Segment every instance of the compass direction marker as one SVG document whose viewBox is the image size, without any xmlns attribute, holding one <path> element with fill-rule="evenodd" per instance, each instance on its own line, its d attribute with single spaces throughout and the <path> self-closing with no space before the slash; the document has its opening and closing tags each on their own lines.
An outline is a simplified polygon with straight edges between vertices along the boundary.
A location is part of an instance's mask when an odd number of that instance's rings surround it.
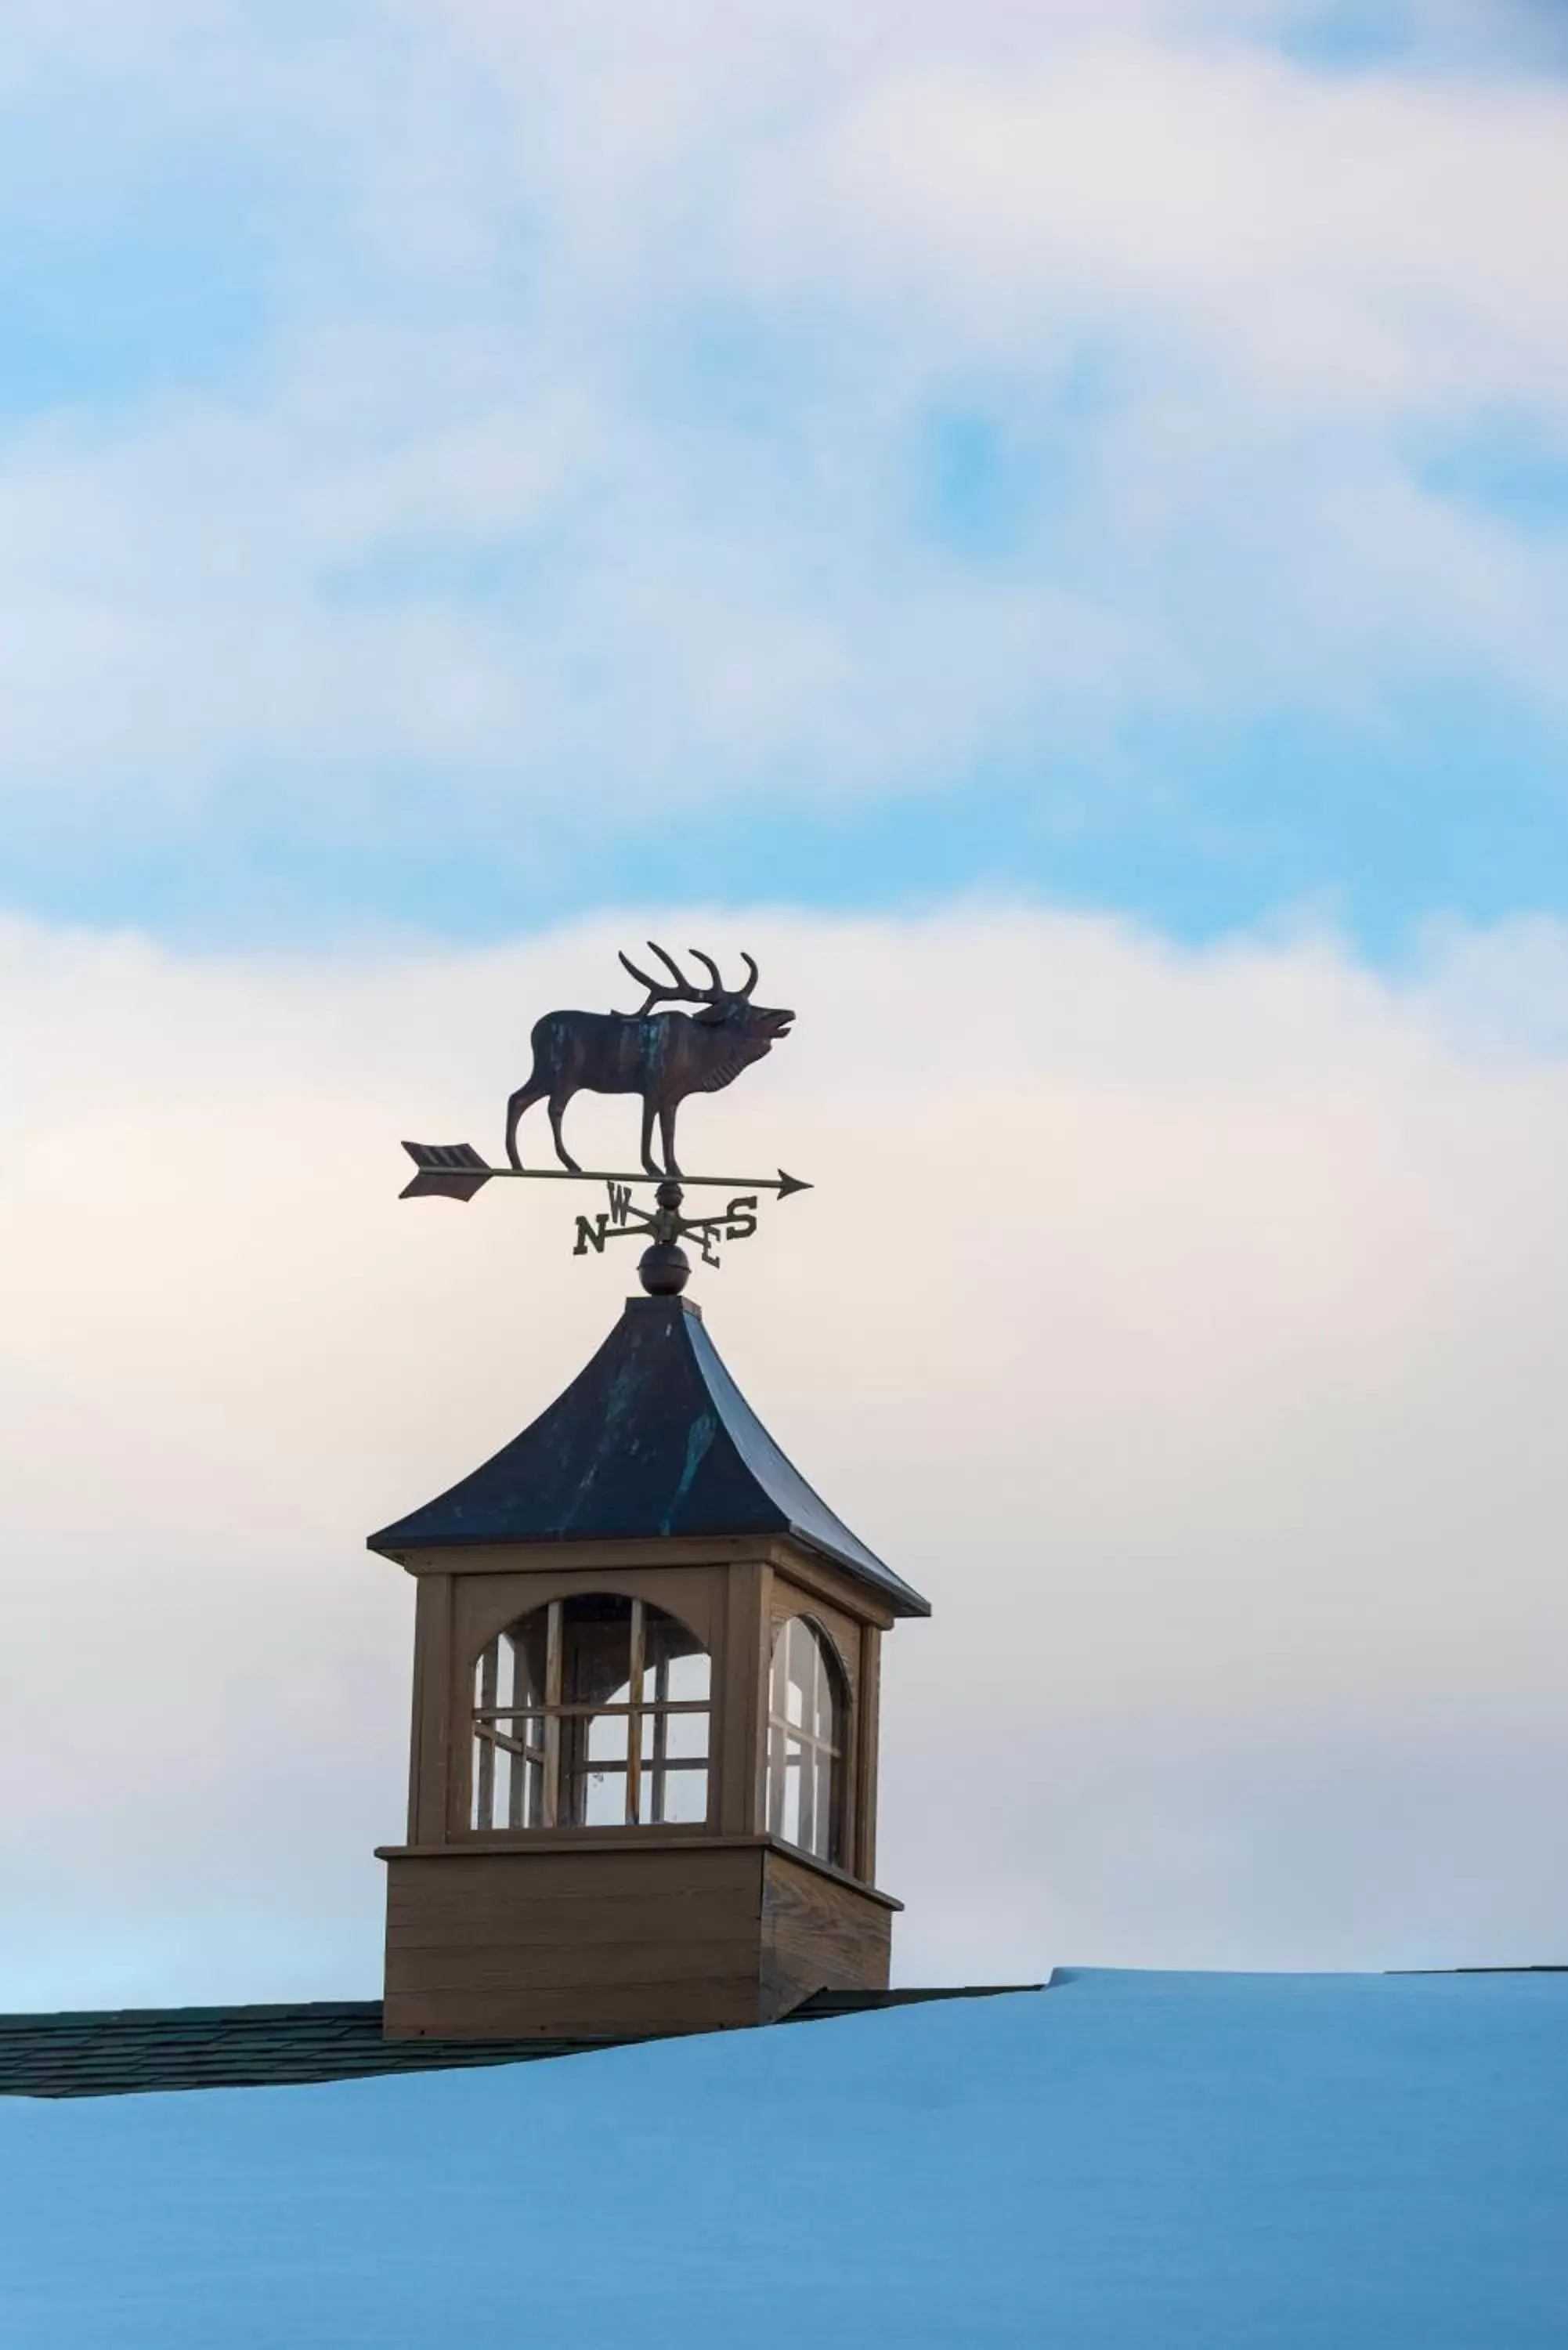
<svg viewBox="0 0 1568 2350">
<path fill-rule="evenodd" d="M 755 1236 L 759 1195 L 772 1191 L 780 1201 L 814 1187 L 780 1169 L 774 1177 L 656 1176 L 644 1172 L 492 1167 L 471 1144 L 432 1145 L 405 1141 L 402 1146 L 417 1170 L 399 1197 L 446 1197 L 466 1201 L 492 1180 L 603 1183 L 609 1206 L 594 1216 L 576 1214 L 574 1255 L 603 1254 L 607 1241 L 638 1237 L 649 1242 L 656 1265 L 672 1267 L 680 1255 L 679 1242 L 685 1237 L 696 1240 L 702 1263 L 716 1270 L 720 1263 L 719 1242 L 736 1243 Z M 722 1190 L 732 1194 L 722 1210 L 707 1215 L 687 1216 L 681 1212 L 685 1185 Z M 655 1207 L 647 1209 L 633 1198 L 633 1186 L 657 1185 Z M 649 1269 L 645 1258 L 643 1274 L 646 1285 Z"/>
</svg>

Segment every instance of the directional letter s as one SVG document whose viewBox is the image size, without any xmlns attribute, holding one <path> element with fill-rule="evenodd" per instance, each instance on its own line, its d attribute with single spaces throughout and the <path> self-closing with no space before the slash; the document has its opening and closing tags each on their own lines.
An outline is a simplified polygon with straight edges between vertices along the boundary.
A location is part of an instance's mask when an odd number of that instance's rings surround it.
<svg viewBox="0 0 1568 2350">
<path fill-rule="evenodd" d="M 745 1195 L 732 1199 L 726 1210 L 725 1238 L 732 1243 L 753 1236 L 757 1229 L 757 1195 Z"/>
</svg>

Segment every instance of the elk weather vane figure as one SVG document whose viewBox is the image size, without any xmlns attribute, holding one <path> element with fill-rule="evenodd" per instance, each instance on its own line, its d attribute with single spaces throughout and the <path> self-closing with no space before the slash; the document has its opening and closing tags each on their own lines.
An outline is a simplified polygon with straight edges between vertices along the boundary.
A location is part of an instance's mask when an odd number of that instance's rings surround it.
<svg viewBox="0 0 1568 2350">
<path fill-rule="evenodd" d="M 582 1171 L 564 1146 L 561 1118 L 576 1091 L 642 1096 L 640 1156 L 649 1176 L 680 1177 L 675 1157 L 675 1118 L 680 1102 L 692 1092 L 721 1090 L 791 1032 L 794 1012 L 758 1006 L 751 1001 L 760 973 L 751 955 L 742 952 L 749 976 L 740 991 L 726 990 L 713 960 L 694 947 L 689 952 L 710 974 L 707 987 L 689 982 L 668 952 L 650 940 L 649 948 L 670 975 L 664 982 L 648 976 L 623 952 L 618 958 L 648 995 L 636 1014 L 558 1011 L 545 1015 L 533 1029 L 534 1066 L 528 1079 L 508 1100 L 505 1141 L 508 1159 L 514 1171 L 524 1172 L 515 1142 L 519 1119 L 531 1106 L 545 1098 L 557 1157 L 573 1174 Z M 682 1001 L 703 1006 L 697 1014 L 654 1012 L 655 1004 Z M 657 1116 L 663 1167 L 652 1158 L 652 1130 Z"/>
<path fill-rule="evenodd" d="M 714 960 L 699 949 L 688 951 L 708 975 L 707 985 L 692 983 L 663 947 L 648 942 L 668 978 L 654 978 L 621 953 L 622 966 L 648 993 L 636 1014 L 559 1010 L 544 1014 L 532 1030 L 533 1066 L 528 1077 L 507 1099 L 504 1141 L 507 1165 L 493 1168 L 472 1145 L 403 1144 L 417 1170 L 400 1197 L 443 1196 L 466 1201 L 494 1178 L 604 1182 L 608 1208 L 593 1217 L 577 1214 L 574 1254 L 602 1253 L 607 1240 L 641 1235 L 649 1243 L 638 1268 L 650 1295 L 678 1295 L 691 1273 L 681 1239 L 696 1240 L 704 1263 L 718 1266 L 720 1241 L 737 1242 L 755 1234 L 760 1194 L 770 1191 L 781 1200 L 812 1187 L 781 1170 L 773 1178 L 684 1176 L 675 1158 L 675 1122 L 680 1105 L 691 1093 L 721 1091 L 791 1033 L 794 1012 L 754 1003 L 759 967 L 742 951 L 747 978 L 740 989 L 726 988 Z M 585 1172 L 566 1149 L 561 1126 L 566 1106 L 579 1091 L 640 1096 L 642 1172 Z M 517 1142 L 519 1121 L 540 1100 L 546 1107 L 559 1168 L 524 1169 Z M 686 1183 L 726 1189 L 733 1193 L 722 1213 L 688 1217 L 682 1211 Z M 651 1209 L 633 1201 L 633 1187 L 649 1180 L 658 1185 Z M 694 1012 L 654 1008 L 670 1003 L 698 1006 Z M 654 1155 L 653 1132 L 657 1121 L 662 1163 Z"/>
</svg>

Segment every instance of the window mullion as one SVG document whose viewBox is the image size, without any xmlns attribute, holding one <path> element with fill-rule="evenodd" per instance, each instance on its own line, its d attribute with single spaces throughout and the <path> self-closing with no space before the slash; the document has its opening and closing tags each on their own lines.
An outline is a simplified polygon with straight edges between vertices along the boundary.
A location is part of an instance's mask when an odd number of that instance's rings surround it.
<svg viewBox="0 0 1568 2350">
<path fill-rule="evenodd" d="M 664 1824 L 667 1790 L 669 1659 L 662 1652 L 656 1664 L 653 1724 L 652 1794 L 650 1824 Z"/>
<path fill-rule="evenodd" d="M 495 1752 L 493 1738 L 477 1740 L 477 1772 L 473 1816 L 476 1826 L 486 1829 L 493 1826 Z M 480 1696 L 482 1708 L 493 1709 L 496 1706 L 499 1638 L 489 1643 L 483 1653 L 480 1669 Z"/>
<path fill-rule="evenodd" d="M 641 1752 L 641 1701 L 645 1646 L 645 1605 L 640 1598 L 633 1598 L 631 1605 L 628 1688 L 630 1702 L 628 1722 L 628 1753 L 625 1811 L 626 1825 L 637 1825 L 640 1819 Z"/>
<path fill-rule="evenodd" d="M 562 1602 L 556 1598 L 548 1604 L 545 1700 L 545 1758 L 543 1795 L 543 1824 L 546 1828 L 557 1825 L 561 1754 L 561 1726 L 559 1714 L 562 1678 Z"/>
<path fill-rule="evenodd" d="M 691 1635 L 649 1602 L 628 1596 L 547 1600 L 481 1649 L 473 1665 L 470 1824 L 480 1832 L 558 1830 L 576 1825 L 700 1824 L 710 1815 L 700 1794 L 711 1779 L 713 1719 L 710 1659 Z M 687 1670 L 693 1655 L 702 1659 L 699 1670 Z M 597 1696 L 609 1680 L 615 1695 Z M 609 1752 L 595 1759 L 601 1742 Z"/>
</svg>

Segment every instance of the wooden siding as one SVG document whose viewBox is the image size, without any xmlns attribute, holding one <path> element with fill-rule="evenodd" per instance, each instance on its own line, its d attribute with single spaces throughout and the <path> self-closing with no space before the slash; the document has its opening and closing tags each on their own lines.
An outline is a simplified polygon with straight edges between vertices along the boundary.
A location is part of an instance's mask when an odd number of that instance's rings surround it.
<svg viewBox="0 0 1568 2350">
<path fill-rule="evenodd" d="M 759 1846 L 689 1843 L 635 1850 L 496 1850 L 470 1856 L 406 1855 L 389 1859 L 385 2028 L 391 2037 L 553 2034 L 646 2029 L 705 2029 L 759 2021 L 762 1859 Z"/>
<path fill-rule="evenodd" d="M 891 1913 L 896 1904 L 760 1838 L 569 1847 L 389 1853 L 385 2029 L 389 2038 L 514 2038 L 722 2028 L 772 2021 L 819 1991 L 879 1991 L 888 1985 Z"/>
<path fill-rule="evenodd" d="M 773 2020 L 820 1990 L 885 1990 L 889 1974 L 891 1911 L 887 1900 L 786 1855 L 774 1846 L 766 1850 L 763 1869 L 762 2002 L 763 2020 Z"/>
</svg>

